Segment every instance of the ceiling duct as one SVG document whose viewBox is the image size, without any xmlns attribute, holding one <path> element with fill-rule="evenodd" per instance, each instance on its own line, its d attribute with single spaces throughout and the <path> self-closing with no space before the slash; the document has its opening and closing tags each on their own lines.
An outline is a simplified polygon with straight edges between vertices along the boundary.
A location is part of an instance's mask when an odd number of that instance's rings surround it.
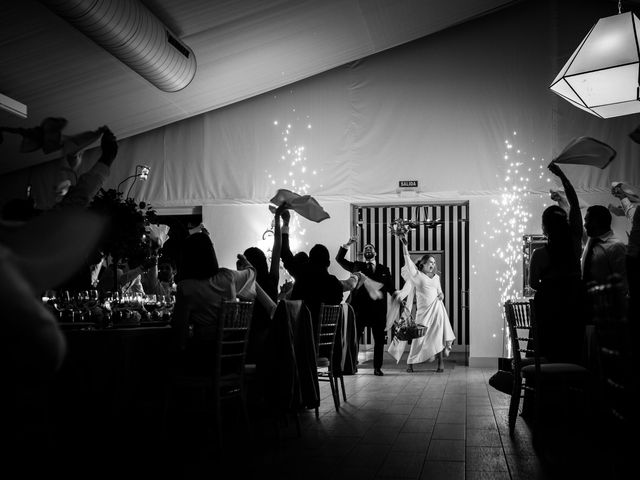
<svg viewBox="0 0 640 480">
<path fill-rule="evenodd" d="M 193 51 L 183 43 L 149 10 L 137 0 L 39 0 L 46 6 L 148 81 L 161 90 L 168 92 L 176 92 L 186 87 L 194 77 L 196 69 L 196 60 Z"/>
</svg>

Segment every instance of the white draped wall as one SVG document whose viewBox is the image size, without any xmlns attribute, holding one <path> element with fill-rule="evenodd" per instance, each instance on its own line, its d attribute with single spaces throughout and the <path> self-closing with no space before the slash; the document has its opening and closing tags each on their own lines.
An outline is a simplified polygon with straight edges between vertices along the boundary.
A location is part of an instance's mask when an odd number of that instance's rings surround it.
<svg viewBox="0 0 640 480">
<path fill-rule="evenodd" d="M 142 163 L 151 167 L 150 179 L 135 186 L 134 193 L 156 207 L 203 206 L 203 215 L 223 264 L 233 265 L 236 253 L 259 242 L 271 219 L 265 206 L 279 187 L 313 194 L 333 217 L 315 226 L 301 221 L 298 232 L 307 227 L 299 248 L 323 242 L 333 251 L 349 237 L 350 203 L 383 203 L 444 200 L 470 200 L 471 263 L 471 358 L 479 365 L 502 354 L 501 270 L 508 268 L 492 255 L 502 246 L 500 237 L 486 232 L 500 210 L 491 200 L 499 200 L 508 175 L 522 177 L 519 181 L 530 194 L 523 203 L 531 214 L 524 233 L 538 233 L 540 213 L 548 201 L 549 180 L 544 167 L 574 136 L 589 135 L 613 145 L 619 157 L 604 171 L 588 167 L 565 168 L 581 195 L 603 202 L 615 201 L 606 194 L 612 181 L 621 180 L 640 186 L 639 147 L 626 137 L 639 121 L 638 115 L 602 121 L 569 105 L 549 92 L 548 84 L 602 12 L 594 2 L 544 2 L 525 2 L 494 14 L 260 96 L 122 141 L 108 186 L 113 187 Z M 396 193 L 399 179 L 420 180 L 420 192 Z M 522 162 L 519 173 L 507 172 L 514 161 Z M 346 273 L 333 264 L 333 271 L 344 279 Z M 623 232 L 625 226 L 616 219 L 616 228 Z"/>
</svg>

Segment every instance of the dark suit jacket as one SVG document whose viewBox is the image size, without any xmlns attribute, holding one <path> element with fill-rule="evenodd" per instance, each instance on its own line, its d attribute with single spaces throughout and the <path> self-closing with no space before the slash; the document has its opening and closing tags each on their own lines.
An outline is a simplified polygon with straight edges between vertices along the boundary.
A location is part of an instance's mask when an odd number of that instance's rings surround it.
<svg viewBox="0 0 640 480">
<path fill-rule="evenodd" d="M 384 294 L 382 299 L 376 300 L 372 300 L 365 288 L 361 287 L 351 292 L 349 299 L 347 301 L 351 303 L 356 313 L 358 325 L 375 326 L 379 327 L 386 325 L 387 298 Z M 366 275 L 373 280 L 383 284 L 382 292 L 392 294 L 394 290 L 393 280 L 389 268 L 377 262 L 373 274 Z M 340 247 L 338 254 L 335 259 L 344 269 L 350 272 L 362 272 L 366 274 L 366 262 L 359 261 L 351 262 L 345 258 L 347 251 L 344 247 Z"/>
</svg>

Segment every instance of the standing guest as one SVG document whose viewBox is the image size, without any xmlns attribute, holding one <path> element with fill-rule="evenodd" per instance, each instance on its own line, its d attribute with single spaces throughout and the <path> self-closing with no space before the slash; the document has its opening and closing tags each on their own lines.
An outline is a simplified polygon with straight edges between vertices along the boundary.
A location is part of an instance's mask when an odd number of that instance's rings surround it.
<svg viewBox="0 0 640 480">
<path fill-rule="evenodd" d="M 629 306 L 629 318 L 637 318 L 640 314 L 640 224 L 640 209 L 637 208 L 640 197 L 628 187 L 623 184 L 619 183 L 612 188 L 612 194 L 618 198 L 630 225 L 630 229 L 628 233 L 628 241 L 626 251 L 626 269 L 628 290 L 630 299 Z"/>
<path fill-rule="evenodd" d="M 387 304 L 386 293 L 393 293 L 393 281 L 389 268 L 376 261 L 377 252 L 372 244 L 365 245 L 363 250 L 364 262 L 360 261 L 351 262 L 345 258 L 348 249 L 357 241 L 353 236 L 340 249 L 335 259 L 344 269 L 352 273 L 360 272 L 370 279 L 382 284 L 382 295 L 375 299 L 370 296 L 366 289 L 362 287 L 362 282 L 358 282 L 359 286 L 352 291 L 349 301 L 354 309 L 359 343 L 364 335 L 365 327 L 371 327 L 374 339 L 374 358 L 373 363 L 375 376 L 382 376 L 383 356 L 384 352 Z"/>
<path fill-rule="evenodd" d="M 426 326 L 426 334 L 421 337 L 412 339 L 410 351 L 407 360 L 407 372 L 413 373 L 413 364 L 437 359 L 437 372 L 443 372 L 443 356 L 449 356 L 455 335 L 453 331 L 443 302 L 444 298 L 439 277 L 436 272 L 436 260 L 432 255 L 426 254 L 414 265 L 407 248 L 407 241 L 405 236 L 399 236 L 403 246 L 407 278 L 403 289 L 394 293 L 394 298 L 403 299 L 415 295 L 416 301 L 416 324 Z"/>
<path fill-rule="evenodd" d="M 625 293 L 627 289 L 625 260 L 626 248 L 624 243 L 616 238 L 611 228 L 612 217 L 608 208 L 601 205 L 592 205 L 587 210 L 585 218 L 585 228 L 588 238 L 581 260 L 582 277 L 585 283 L 594 282 L 601 284 L 605 283 L 610 275 L 614 273 L 619 274 L 622 278 Z"/>
<path fill-rule="evenodd" d="M 551 362 L 581 363 L 586 313 L 584 307 L 586 303 L 586 294 L 580 271 L 580 256 L 582 248 L 583 223 L 577 195 L 571 183 L 558 165 L 552 162 L 548 167 L 550 171 L 559 177 L 565 190 L 570 207 L 568 216 L 566 211 L 557 205 L 548 206 L 542 214 L 542 230 L 547 239 L 547 245 L 534 251 L 531 256 L 529 285 L 536 291 L 533 302 L 536 314 L 540 353 Z"/>
</svg>

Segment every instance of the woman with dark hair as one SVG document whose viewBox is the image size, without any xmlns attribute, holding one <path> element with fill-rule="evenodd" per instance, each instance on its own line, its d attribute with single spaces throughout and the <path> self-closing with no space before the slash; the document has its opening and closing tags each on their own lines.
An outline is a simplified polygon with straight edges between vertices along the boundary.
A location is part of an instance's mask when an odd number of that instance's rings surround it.
<svg viewBox="0 0 640 480">
<path fill-rule="evenodd" d="M 280 220 L 283 208 L 279 207 L 275 212 L 274 223 L 274 241 L 272 249 L 270 265 L 268 265 L 267 258 L 264 252 L 259 247 L 249 247 L 244 252 L 245 259 L 256 269 L 256 282 L 275 304 L 278 300 L 278 291 L 281 245 L 282 245 Z M 257 302 L 254 309 L 247 351 L 247 362 L 258 364 L 263 356 L 267 341 L 267 335 L 272 313 L 272 309 Z"/>
<path fill-rule="evenodd" d="M 415 322 L 426 327 L 426 332 L 424 336 L 412 339 L 410 350 L 407 360 L 407 372 L 413 372 L 413 364 L 437 360 L 437 372 L 443 372 L 443 355 L 448 356 L 455 338 L 443 301 L 444 297 L 440 282 L 440 278 L 437 274 L 436 259 L 431 255 L 425 255 L 414 265 L 407 248 L 407 241 L 405 236 L 399 236 L 403 246 L 405 262 L 403 269 L 403 276 L 406 281 L 404 287 L 393 295 L 397 300 L 406 299 L 409 307 L 413 304 L 414 294 L 416 299 L 416 307 Z"/>
<path fill-rule="evenodd" d="M 223 301 L 239 299 L 244 300 L 256 300 L 255 281 L 255 270 L 242 255 L 238 255 L 238 271 L 219 267 L 213 244 L 207 233 L 196 233 L 183 240 L 181 259 L 178 268 L 179 280 L 177 284 L 176 301 L 172 318 L 172 325 L 176 335 L 178 350 L 184 353 L 183 361 L 190 367 L 197 369 L 206 368 L 209 363 L 211 341 L 215 340 L 220 326 L 218 321 Z M 193 332 L 193 337 L 189 340 L 190 328 Z"/>
<path fill-rule="evenodd" d="M 534 303 L 540 351 L 542 356 L 553 362 L 580 363 L 582 357 L 581 352 L 584 334 L 586 294 L 581 278 L 580 261 L 583 233 L 583 221 L 577 195 L 571 183 L 558 165 L 552 162 L 549 166 L 549 170 L 561 179 L 570 207 L 568 216 L 565 210 L 555 204 L 546 208 L 542 215 L 542 230 L 547 239 L 547 244 L 531 253 L 529 285 L 535 290 Z"/>
</svg>

